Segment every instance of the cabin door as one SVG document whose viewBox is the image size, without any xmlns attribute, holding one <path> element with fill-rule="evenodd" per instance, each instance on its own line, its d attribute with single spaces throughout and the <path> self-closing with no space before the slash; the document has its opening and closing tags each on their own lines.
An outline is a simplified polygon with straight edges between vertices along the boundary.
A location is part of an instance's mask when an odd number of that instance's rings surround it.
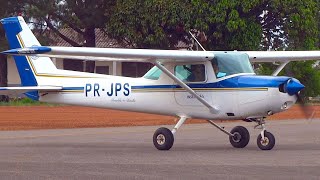
<svg viewBox="0 0 320 180">
<path fill-rule="evenodd" d="M 206 87 L 207 75 L 206 71 L 205 64 L 181 64 L 174 67 L 174 72 L 176 76 L 177 77 L 184 82 L 196 92 L 200 97 L 205 99 L 208 103 L 212 104 L 212 99 L 211 94 L 209 88 Z M 192 95 L 188 92 L 179 86 L 175 89 L 175 93 L 174 93 L 177 104 L 181 105 L 182 106 L 203 106 L 203 104 Z"/>
</svg>

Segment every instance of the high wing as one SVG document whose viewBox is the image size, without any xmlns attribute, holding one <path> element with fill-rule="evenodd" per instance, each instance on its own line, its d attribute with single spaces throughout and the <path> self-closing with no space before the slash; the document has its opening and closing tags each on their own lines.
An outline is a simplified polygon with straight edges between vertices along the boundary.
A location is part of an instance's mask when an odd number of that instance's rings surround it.
<svg viewBox="0 0 320 180">
<path fill-rule="evenodd" d="M 62 87 L 56 86 L 24 86 L 22 87 L 0 87 L 0 95 L 17 95 L 32 91 L 51 91 L 62 90 Z"/>
<path fill-rule="evenodd" d="M 64 47 L 37 46 L 33 47 L 23 48 L 17 49 L 13 49 L 2 52 L 6 54 L 17 55 L 32 55 L 49 57 L 64 58 L 92 60 L 111 61 L 140 61 L 151 62 L 155 60 L 162 61 L 170 62 L 181 61 L 204 61 L 211 60 L 214 56 L 213 52 L 201 51 L 172 50 L 164 50 L 142 49 L 134 49 L 112 48 L 101 48 L 79 47 Z"/>
<path fill-rule="evenodd" d="M 315 60 L 320 60 L 320 51 L 241 51 L 244 53 L 248 54 L 249 58 L 251 62 L 277 62 L 292 61 L 296 61 Z"/>
<path fill-rule="evenodd" d="M 16 49 L 13 49 L 2 52 L 6 54 L 17 55 L 29 55 L 62 58 L 93 60 L 108 61 L 132 61 L 153 62 L 156 60 L 161 62 L 190 61 L 194 62 L 211 60 L 214 56 L 214 54 L 224 52 L 222 51 L 198 51 L 176 50 L 165 50 L 143 49 L 135 49 L 113 48 L 103 48 L 81 47 L 67 47 L 45 46 L 36 46 L 32 47 Z M 295 61 L 316 60 L 320 60 L 320 51 L 237 51 L 240 53 L 247 53 L 251 62 L 280 62 Z"/>
</svg>

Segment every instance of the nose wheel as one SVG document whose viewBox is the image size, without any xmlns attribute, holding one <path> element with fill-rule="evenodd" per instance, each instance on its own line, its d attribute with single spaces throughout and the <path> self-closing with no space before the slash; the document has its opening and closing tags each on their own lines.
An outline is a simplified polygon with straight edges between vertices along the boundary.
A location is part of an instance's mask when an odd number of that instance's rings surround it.
<svg viewBox="0 0 320 180">
<path fill-rule="evenodd" d="M 257 143 L 258 147 L 262 150 L 270 150 L 274 147 L 275 143 L 275 138 L 273 134 L 269 132 L 265 131 L 264 132 L 264 136 L 263 138 L 261 134 L 260 134 L 257 139 Z"/>
<path fill-rule="evenodd" d="M 259 118 L 261 119 L 249 119 L 253 122 L 255 122 L 258 124 L 253 128 L 261 129 L 261 131 L 258 137 L 257 138 L 257 146 L 262 150 L 272 150 L 275 145 L 275 138 L 273 134 L 267 131 L 266 130 L 265 126 L 265 122 L 264 118 Z"/>
</svg>

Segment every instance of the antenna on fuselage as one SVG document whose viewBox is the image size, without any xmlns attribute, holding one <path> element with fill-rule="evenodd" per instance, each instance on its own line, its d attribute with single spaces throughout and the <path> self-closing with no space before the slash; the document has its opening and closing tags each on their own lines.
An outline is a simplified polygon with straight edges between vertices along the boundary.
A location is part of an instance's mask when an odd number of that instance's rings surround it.
<svg viewBox="0 0 320 180">
<path fill-rule="evenodd" d="M 190 32 L 192 31 L 188 31 L 189 33 L 196 42 L 201 48 L 203 51 L 207 51 L 205 49 L 197 39 L 194 35 L 194 34 Z"/>
</svg>

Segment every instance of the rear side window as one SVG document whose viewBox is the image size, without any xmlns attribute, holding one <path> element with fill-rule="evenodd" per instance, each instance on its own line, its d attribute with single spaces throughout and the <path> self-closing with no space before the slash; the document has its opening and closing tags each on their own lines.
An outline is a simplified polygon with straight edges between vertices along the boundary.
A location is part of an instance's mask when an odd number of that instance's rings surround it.
<svg viewBox="0 0 320 180">
<path fill-rule="evenodd" d="M 205 65 L 203 64 L 188 64 L 184 65 L 179 65 L 175 67 L 175 75 L 176 77 L 184 82 L 202 82 L 206 80 Z"/>
<path fill-rule="evenodd" d="M 161 74 L 162 74 L 162 71 L 157 67 L 155 66 L 149 70 L 143 77 L 147 79 L 157 80 L 159 79 Z"/>
</svg>

